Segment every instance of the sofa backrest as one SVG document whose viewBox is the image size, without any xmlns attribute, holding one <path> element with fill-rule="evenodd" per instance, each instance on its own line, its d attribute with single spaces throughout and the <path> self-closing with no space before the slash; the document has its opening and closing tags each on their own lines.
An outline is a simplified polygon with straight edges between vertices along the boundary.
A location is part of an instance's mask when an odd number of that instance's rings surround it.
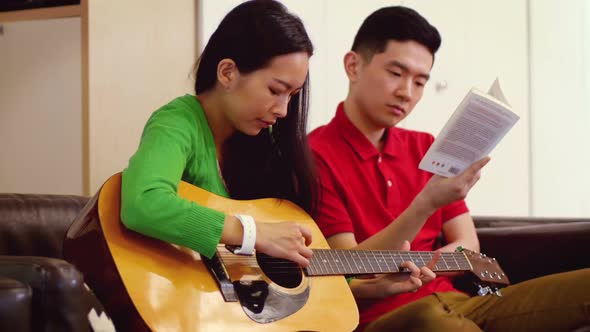
<svg viewBox="0 0 590 332">
<path fill-rule="evenodd" d="M 535 217 L 525 218 L 499 217 L 474 217 L 477 232 L 482 252 L 492 257 L 496 258 L 513 283 L 519 282 L 540 276 L 590 267 L 590 256 L 585 253 L 590 252 L 590 219 L 576 218 L 539 218 Z"/>
<path fill-rule="evenodd" d="M 0 194 L 0 255 L 39 256 L 63 258 L 62 251 L 63 241 L 68 228 L 74 219 L 88 201 L 88 197 L 72 195 L 13 194 Z"/>
<path fill-rule="evenodd" d="M 590 251 L 590 219 L 503 217 L 487 217 L 473 216 L 482 250 L 488 255 L 497 258 L 506 272 L 510 272 L 513 283 L 542 275 L 575 269 L 590 267 L 590 255 L 579 255 Z M 90 199 L 89 197 L 69 195 L 5 194 L 0 194 L 0 255 L 39 256 L 63 258 L 62 247 L 66 232 L 73 221 Z"/>
</svg>

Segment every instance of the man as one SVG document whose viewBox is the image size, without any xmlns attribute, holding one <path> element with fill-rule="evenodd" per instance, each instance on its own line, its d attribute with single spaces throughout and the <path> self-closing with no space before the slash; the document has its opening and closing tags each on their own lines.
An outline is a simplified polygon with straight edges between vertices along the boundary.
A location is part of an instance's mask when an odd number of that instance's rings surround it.
<svg viewBox="0 0 590 332">
<path fill-rule="evenodd" d="M 447 244 L 441 251 L 453 251 L 458 245 L 478 252 L 479 245 L 473 221 L 463 200 L 478 179 L 480 170 L 490 159 L 485 158 L 475 163 L 462 174 L 453 178 L 434 176 L 418 169 L 418 164 L 434 140 L 433 135 L 394 127 L 409 115 L 421 97 L 441 41 L 438 31 L 414 10 L 402 7 L 387 7 L 374 12 L 363 23 L 356 36 L 351 51 L 344 56 L 344 67 L 349 80 L 349 90 L 346 99 L 339 105 L 334 119 L 327 125 L 314 130 L 309 137 L 317 163 L 321 185 L 318 211 L 314 217 L 332 248 L 381 249 L 409 249 L 405 239 L 411 240 L 411 250 L 435 250 L 435 240 L 442 230 Z M 350 280 L 350 287 L 358 302 L 361 315 L 360 331 L 430 331 L 501 331 L 550 330 L 561 331 L 576 328 L 588 322 L 590 295 L 577 289 L 590 289 L 590 269 L 541 278 L 505 288 L 503 297 L 470 297 L 454 288 L 449 276 L 440 276 L 430 282 L 430 269 L 422 268 L 420 273 L 407 280 L 400 280 L 400 276 L 376 276 L 372 278 Z M 544 292 L 532 292 L 542 288 Z"/>
</svg>

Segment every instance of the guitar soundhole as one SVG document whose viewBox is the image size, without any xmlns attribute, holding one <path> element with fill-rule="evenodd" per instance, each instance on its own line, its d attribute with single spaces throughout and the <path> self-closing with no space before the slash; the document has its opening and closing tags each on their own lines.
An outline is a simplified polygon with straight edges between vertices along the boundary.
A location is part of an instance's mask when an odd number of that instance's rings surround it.
<svg viewBox="0 0 590 332">
<path fill-rule="evenodd" d="M 272 280 L 274 283 L 286 288 L 295 288 L 301 284 L 303 276 L 302 271 L 298 264 L 287 260 L 275 258 L 258 252 L 256 255 L 259 267 L 261 268 L 268 278 Z"/>
</svg>

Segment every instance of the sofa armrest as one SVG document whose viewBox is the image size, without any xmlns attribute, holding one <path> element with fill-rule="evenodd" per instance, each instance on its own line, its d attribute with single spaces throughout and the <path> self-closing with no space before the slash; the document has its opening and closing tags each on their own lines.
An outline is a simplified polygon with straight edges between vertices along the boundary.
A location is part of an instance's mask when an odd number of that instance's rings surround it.
<svg viewBox="0 0 590 332">
<path fill-rule="evenodd" d="M 586 254 L 590 251 L 590 220 L 583 220 L 564 222 L 553 221 L 555 222 L 525 223 L 515 222 L 511 224 L 504 221 L 501 225 L 485 224 L 480 223 L 476 220 L 477 232 L 480 242 L 481 252 L 496 259 L 513 284 L 522 281 L 545 275 L 590 267 L 590 256 Z"/>
<path fill-rule="evenodd" d="M 100 314 L 105 310 L 84 283 L 82 275 L 74 266 L 63 260 L 44 257 L 28 256 L 0 256 L 0 277 L 9 278 L 19 281 L 31 287 L 32 291 L 32 314 L 33 330 L 62 331 L 91 331 L 87 315 L 93 307 Z"/>
<path fill-rule="evenodd" d="M 32 292 L 30 287 L 26 284 L 16 280 L 7 278 L 0 277 L 0 331 L 19 331 L 26 332 L 31 331 L 32 313 L 31 315 L 32 305 Z"/>
<path fill-rule="evenodd" d="M 62 253 L 63 240 L 67 229 L 89 199 L 88 197 L 69 195 L 16 194 L 0 193 L 0 255 L 39 256 L 63 258 Z"/>
</svg>

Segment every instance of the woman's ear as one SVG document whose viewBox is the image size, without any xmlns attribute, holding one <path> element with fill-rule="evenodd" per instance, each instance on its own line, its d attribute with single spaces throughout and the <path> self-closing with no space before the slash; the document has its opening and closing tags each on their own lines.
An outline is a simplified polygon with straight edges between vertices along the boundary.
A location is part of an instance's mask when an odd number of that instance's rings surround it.
<svg viewBox="0 0 590 332">
<path fill-rule="evenodd" d="M 218 64 L 217 69 L 217 79 L 219 83 L 223 88 L 228 89 L 232 87 L 237 78 L 239 74 L 237 66 L 235 62 L 231 59 L 226 59 L 221 60 Z"/>
<path fill-rule="evenodd" d="M 351 82 L 357 81 L 358 77 L 360 68 L 362 65 L 362 59 L 360 54 L 354 51 L 350 51 L 345 54 L 343 61 L 344 67 L 346 74 Z"/>
</svg>

